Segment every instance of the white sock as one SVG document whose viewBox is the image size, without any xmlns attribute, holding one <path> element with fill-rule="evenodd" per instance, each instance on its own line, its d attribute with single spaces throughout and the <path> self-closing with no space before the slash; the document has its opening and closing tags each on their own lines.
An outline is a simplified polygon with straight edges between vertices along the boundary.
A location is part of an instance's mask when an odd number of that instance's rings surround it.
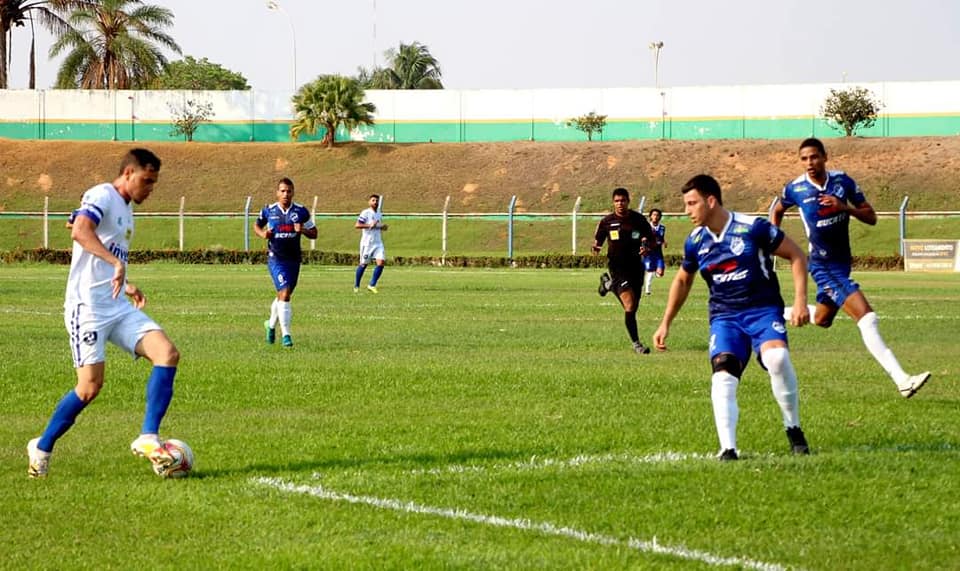
<svg viewBox="0 0 960 571">
<path fill-rule="evenodd" d="M 289 302 L 277 301 L 279 321 L 281 330 L 281 334 L 285 336 L 290 334 L 290 330 L 292 315 L 291 303 Z"/>
<path fill-rule="evenodd" d="M 769 373 L 772 391 L 776 401 L 780 407 L 785 428 L 800 426 L 799 413 L 798 382 L 795 370 L 792 364 L 788 349 L 784 347 L 777 347 L 763 351 L 762 356 L 763 363 Z"/>
<path fill-rule="evenodd" d="M 278 302 L 277 298 L 274 298 L 271 304 L 270 316 L 269 321 L 269 326 L 271 329 L 275 328 L 278 318 L 278 313 L 277 306 Z"/>
<path fill-rule="evenodd" d="M 864 343 L 871 354 L 898 386 L 905 384 L 908 380 L 909 376 L 902 368 L 893 353 L 886 345 L 879 333 L 878 324 L 878 316 L 873 312 L 869 312 L 857 322 Z"/>
<path fill-rule="evenodd" d="M 646 272 L 645 277 L 645 282 L 644 286 L 646 292 L 650 292 L 651 285 L 655 272 Z"/>
<path fill-rule="evenodd" d="M 727 372 L 717 372 L 712 375 L 712 385 L 711 396 L 716 426 L 721 450 L 732 449 L 736 450 L 736 431 L 739 413 L 736 397 L 736 393 L 739 380 Z"/>
</svg>

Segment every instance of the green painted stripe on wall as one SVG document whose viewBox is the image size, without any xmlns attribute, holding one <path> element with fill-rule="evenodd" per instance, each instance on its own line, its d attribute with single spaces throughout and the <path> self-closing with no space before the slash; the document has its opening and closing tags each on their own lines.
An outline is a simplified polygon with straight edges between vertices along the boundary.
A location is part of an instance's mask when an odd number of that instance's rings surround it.
<svg viewBox="0 0 960 571">
<path fill-rule="evenodd" d="M 745 118 L 741 119 L 711 118 L 707 119 L 627 120 L 609 122 L 605 130 L 593 139 L 606 141 L 664 139 L 692 140 L 735 139 L 800 139 L 811 135 L 826 138 L 844 135 L 817 117 L 780 119 Z M 359 138 L 368 142 L 403 143 L 429 142 L 586 141 L 586 135 L 562 122 L 539 121 L 467 122 L 408 122 L 387 121 L 361 128 Z M 17 121 L 0 123 L 0 137 L 12 139 L 155 141 L 177 141 L 185 138 L 171 134 L 171 125 L 166 123 L 96 122 L 53 122 Z M 289 122 L 213 122 L 200 125 L 194 137 L 194 141 L 217 142 L 290 142 Z M 882 116 L 872 128 L 859 130 L 858 134 L 869 137 L 902 136 L 951 136 L 960 134 L 960 115 L 943 116 Z M 320 141 L 324 135 L 321 128 L 317 134 L 301 136 L 300 141 Z M 341 128 L 336 135 L 339 142 L 351 137 Z"/>
</svg>

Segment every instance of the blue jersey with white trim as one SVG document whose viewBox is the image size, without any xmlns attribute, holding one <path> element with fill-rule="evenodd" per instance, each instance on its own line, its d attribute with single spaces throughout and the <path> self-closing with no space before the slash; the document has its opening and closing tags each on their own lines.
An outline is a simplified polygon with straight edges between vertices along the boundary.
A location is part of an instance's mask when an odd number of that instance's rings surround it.
<svg viewBox="0 0 960 571">
<path fill-rule="evenodd" d="M 797 205 L 809 242 L 809 255 L 811 262 L 822 262 L 851 263 L 852 259 L 849 235 L 849 214 L 841 209 L 848 204 L 858 207 L 866 202 L 866 198 L 854 180 L 841 171 L 828 171 L 826 184 L 821 188 L 805 174 L 788 183 L 782 190 L 780 200 L 786 209 Z M 836 196 L 842 205 L 838 208 L 823 207 L 819 202 L 819 198 L 824 195 Z"/>
<path fill-rule="evenodd" d="M 294 224 L 299 223 L 306 229 L 314 227 L 309 210 L 305 207 L 294 202 L 285 212 L 279 203 L 275 203 L 263 207 L 256 221 L 256 225 L 260 228 L 269 227 L 273 229 L 273 237 L 268 240 L 268 248 L 269 254 L 279 259 L 299 262 L 301 258 L 300 234 L 294 230 Z"/>
<path fill-rule="evenodd" d="M 763 218 L 732 212 L 720 235 L 715 235 L 706 227 L 696 227 L 687 238 L 684 245 L 683 269 L 690 273 L 699 272 L 707 284 L 709 291 L 709 316 L 736 314 L 745 309 L 763 306 L 784 307 L 778 280 L 773 268 L 772 252 L 778 248 L 785 236 L 782 230 Z"/>
</svg>

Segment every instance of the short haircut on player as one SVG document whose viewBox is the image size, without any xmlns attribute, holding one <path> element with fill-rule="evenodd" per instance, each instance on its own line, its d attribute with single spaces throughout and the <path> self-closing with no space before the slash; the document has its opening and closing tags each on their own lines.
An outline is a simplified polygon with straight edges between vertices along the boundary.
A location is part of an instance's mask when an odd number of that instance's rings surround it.
<svg viewBox="0 0 960 571">
<path fill-rule="evenodd" d="M 722 193 L 720 185 L 712 176 L 705 174 L 700 174 L 691 178 L 688 182 L 684 184 L 681 190 L 683 195 L 690 191 L 695 190 L 705 198 L 709 196 L 713 196 L 717 199 L 717 204 L 722 205 Z"/>
<path fill-rule="evenodd" d="M 372 194 L 368 196 L 368 200 L 372 198 L 377 198 L 378 202 L 380 200 L 380 196 L 377 194 Z"/>
<path fill-rule="evenodd" d="M 656 213 L 662 217 L 662 210 L 661 210 L 658 208 L 652 208 L 649 213 L 650 217 L 651 216 L 654 214 L 652 213 Z"/>
<path fill-rule="evenodd" d="M 613 189 L 611 197 L 615 198 L 619 196 L 625 197 L 629 202 L 630 196 L 629 192 L 626 188 L 620 187 Z"/>
<path fill-rule="evenodd" d="M 292 190 L 296 189 L 295 188 L 294 182 L 289 178 L 288 177 L 284 177 L 280 179 L 279 179 L 277 183 L 278 188 L 280 184 L 285 184 Z"/>
<path fill-rule="evenodd" d="M 816 148 L 819 151 L 821 155 L 826 156 L 826 152 L 824 144 L 819 139 L 812 137 L 803 140 L 800 145 L 798 151 L 808 147 Z"/>
<path fill-rule="evenodd" d="M 119 171 L 121 176 L 129 165 L 139 169 L 144 169 L 150 167 L 159 172 L 161 165 L 161 160 L 152 151 L 142 148 L 133 148 L 126 153 L 121 160 Z"/>
</svg>

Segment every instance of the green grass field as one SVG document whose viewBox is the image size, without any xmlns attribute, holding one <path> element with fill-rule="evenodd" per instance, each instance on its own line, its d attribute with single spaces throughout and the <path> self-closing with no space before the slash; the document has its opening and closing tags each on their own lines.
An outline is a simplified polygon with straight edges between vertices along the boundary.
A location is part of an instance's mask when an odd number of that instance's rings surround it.
<svg viewBox="0 0 960 571">
<path fill-rule="evenodd" d="M 1 567 L 9 569 L 153 568 L 496 569 L 960 569 L 960 443 L 957 339 L 960 274 L 859 273 L 858 279 L 881 317 L 881 331 L 908 371 L 933 370 L 934 378 L 915 398 L 905 401 L 862 345 L 855 325 L 843 317 L 830 329 L 791 329 L 792 354 L 800 377 L 802 418 L 814 455 L 791 457 L 767 376 L 753 363 L 739 388 L 741 462 L 720 464 L 710 405 L 705 286 L 699 280 L 673 327 L 668 353 L 639 356 L 631 353 L 618 304 L 594 291 L 598 271 L 386 268 L 378 295 L 352 293 L 352 268 L 305 266 L 294 303 L 294 349 L 265 345 L 262 325 L 274 292 L 263 266 L 133 265 L 129 275 L 148 294 L 147 312 L 165 327 L 183 355 L 164 435 L 185 439 L 197 453 L 197 470 L 184 481 L 161 480 L 127 450 L 142 420 L 144 383 L 150 367 L 109 348 L 106 388 L 58 445 L 46 480 L 27 479 L 25 442 L 41 432 L 56 401 L 74 384 L 61 308 L 66 266 L 5 265 L 0 272 L 0 314 L 6 327 L 0 345 L 0 480 L 3 490 Z M 662 312 L 669 280 L 662 279 L 639 309 L 641 334 L 649 340 Z"/>
</svg>

